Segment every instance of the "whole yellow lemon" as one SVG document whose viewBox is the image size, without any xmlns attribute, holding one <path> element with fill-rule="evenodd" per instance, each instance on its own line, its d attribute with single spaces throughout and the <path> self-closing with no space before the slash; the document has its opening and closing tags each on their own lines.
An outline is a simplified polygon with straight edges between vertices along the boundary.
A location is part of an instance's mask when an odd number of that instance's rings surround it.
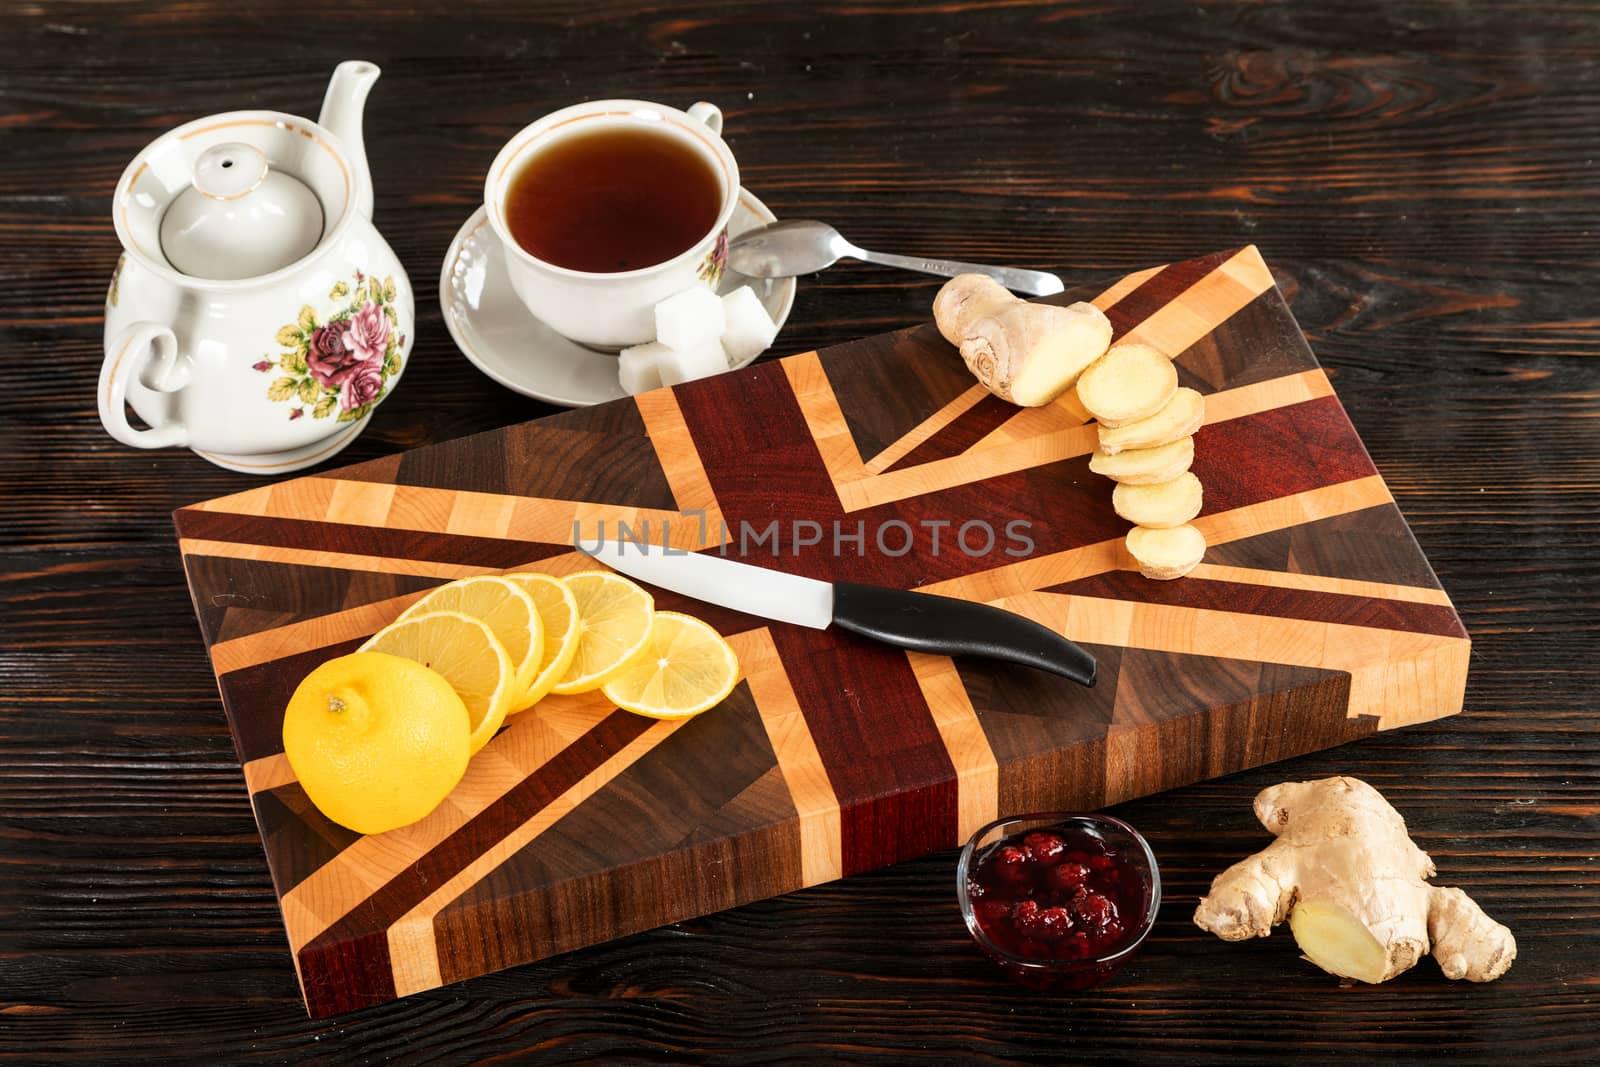
<svg viewBox="0 0 1600 1067">
<path fill-rule="evenodd" d="M 416 822 L 432 812 L 463 777 L 469 758 L 469 714 L 461 698 L 439 673 L 415 661 L 380 652 L 358 652 L 327 661 L 302 679 L 285 710 L 283 740 L 286 757 L 311 801 L 328 819 L 363 834 L 379 833 Z"/>
</svg>

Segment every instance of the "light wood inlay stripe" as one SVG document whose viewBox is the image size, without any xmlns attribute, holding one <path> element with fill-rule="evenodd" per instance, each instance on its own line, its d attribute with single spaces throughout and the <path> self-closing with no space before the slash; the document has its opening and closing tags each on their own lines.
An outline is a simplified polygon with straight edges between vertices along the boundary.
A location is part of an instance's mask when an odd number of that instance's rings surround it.
<svg viewBox="0 0 1600 1067">
<path fill-rule="evenodd" d="M 1229 390 L 1208 394 L 1204 399 L 1204 425 L 1211 425 L 1334 395 L 1334 390 L 1324 371 L 1317 368 Z"/>
<path fill-rule="evenodd" d="M 1217 545 L 1391 502 L 1393 498 L 1380 475 L 1372 475 L 1227 511 L 1199 517 L 1193 523 L 1205 537 L 1208 545 Z"/>
<path fill-rule="evenodd" d="M 930 415 L 910 431 L 865 463 L 864 470 L 869 474 L 875 475 L 884 471 L 970 409 L 988 395 L 988 391 L 981 385 L 974 385 Z"/>
<path fill-rule="evenodd" d="M 1437 717 L 1443 708 L 1458 706 L 1465 684 L 1470 643 L 1467 639 L 1336 623 L 1050 593 L 1032 592 L 1000 600 L 998 605 L 1030 617 L 1076 641 L 1158 651 L 1301 666 L 1346 672 L 1351 676 L 1348 716 L 1374 716 L 1381 731 Z"/>
<path fill-rule="evenodd" d="M 977 446 L 958 455 L 835 486 L 846 511 L 860 510 L 1092 453 L 1098 446 L 1098 428 L 1073 415 L 1067 407 L 1051 407 L 1028 410 L 1053 413 L 1048 431 L 1042 421 L 1032 426 L 1031 435 L 980 450 Z M 1330 385 L 1321 370 L 1302 372 L 1217 393 L 1206 398 L 1205 425 L 1212 425 L 1332 394 Z"/>
<path fill-rule="evenodd" d="M 784 359 L 779 365 L 788 379 L 792 391 L 825 467 L 834 483 L 840 485 L 869 477 L 855 444 L 847 423 L 816 352 L 810 352 Z"/>
<path fill-rule="evenodd" d="M 332 496 L 320 518 L 329 522 L 377 527 L 384 527 L 390 525 L 387 521 L 391 507 L 402 487 L 385 483 L 357 481 L 330 481 L 333 486 Z M 447 530 L 446 532 L 474 532 L 469 530 Z M 451 493 L 458 498 L 465 494 Z M 275 500 L 282 501 L 281 493 Z"/>
<path fill-rule="evenodd" d="M 1192 577 L 1266 586 L 1433 605 L 1449 607 L 1452 603 L 1443 589 L 1323 576 L 1282 571 L 1236 567 L 1217 564 L 1202 563 L 1191 572 Z"/>
<path fill-rule="evenodd" d="M 179 543 L 182 554 L 337 568 L 346 570 L 455 579 L 478 575 L 536 571 L 558 576 L 598 567 L 592 557 L 576 552 L 565 553 L 505 568 L 443 563 L 390 556 L 364 555 L 319 550 L 248 544 L 237 542 L 182 538 Z"/>
<path fill-rule="evenodd" d="M 219 677 L 228 673 L 315 649 L 370 635 L 385 626 L 429 591 L 420 590 L 216 643 L 211 648 L 212 665 Z"/>
<path fill-rule="evenodd" d="M 971 450 L 947 458 L 883 473 L 868 479 L 836 485 L 843 509 L 852 512 L 977 482 L 1092 452 L 1097 444 L 1096 429 L 1089 425 L 1073 425 L 979 453 Z"/>
<path fill-rule="evenodd" d="M 1152 278 L 1167 268 L 1168 264 L 1142 270 L 1126 276 L 1105 290 L 1090 302 L 1102 311 L 1109 309 Z"/>
<path fill-rule="evenodd" d="M 746 641 L 734 645 L 796 810 L 800 828 L 802 877 L 807 886 L 842 878 L 842 829 L 838 802 L 811 732 L 768 631 L 764 628 L 741 636 Z"/>
<path fill-rule="evenodd" d="M 274 755 L 252 760 L 242 766 L 248 792 L 252 795 L 287 784 L 296 780 L 296 776 L 286 757 L 282 752 Z"/>
<path fill-rule="evenodd" d="M 1175 358 L 1274 285 L 1271 273 L 1256 247 L 1252 245 L 1244 248 L 1131 330 L 1121 341 L 1147 344 Z"/>
<path fill-rule="evenodd" d="M 350 571 L 360 571 L 450 579 L 501 573 L 502 569 L 373 555 L 364 555 L 332 551 L 281 547 L 202 539 L 179 538 L 180 551 L 187 556 L 202 556 L 334 568 Z M 535 569 L 537 563 L 515 570 Z"/>
<path fill-rule="evenodd" d="M 1127 552 L 1122 537 L 1023 560 L 1016 563 L 919 587 L 922 591 L 982 602 L 991 602 L 1114 570 L 1137 570 L 1137 566 Z M 1210 546 L 1392 502 L 1389 491 L 1379 476 L 1374 475 L 1196 519 Z"/>
<path fill-rule="evenodd" d="M 951 844 L 963 844 L 980 827 L 998 817 L 998 766 L 995 756 L 958 672 L 949 657 L 907 652 L 908 659 L 956 771 L 958 795 L 958 840 Z"/>
<path fill-rule="evenodd" d="M 553 499 L 327 479 L 307 479 L 331 486 L 331 494 L 324 510 L 309 506 L 302 486 L 289 496 L 255 490 L 193 506 L 202 510 L 476 536 L 563 545 L 572 545 L 575 527 L 589 540 L 602 521 L 610 532 L 621 521 L 637 532 L 647 520 L 653 542 L 665 522 L 670 522 L 670 541 L 674 548 L 702 549 L 699 524 L 686 520 L 676 511 Z M 718 514 L 712 513 L 707 534 L 717 529 Z"/>
<path fill-rule="evenodd" d="M 307 477 L 288 480 L 270 486 L 267 498 L 271 508 L 307 517 L 319 516 L 327 514 L 340 482 L 324 477 Z M 267 514 L 264 507 L 260 514 Z"/>
<path fill-rule="evenodd" d="M 635 396 L 635 402 L 678 507 L 683 510 L 702 510 L 707 512 L 707 521 L 711 529 L 717 529 L 722 519 L 714 493 L 675 395 L 671 389 L 657 389 Z"/>
<path fill-rule="evenodd" d="M 443 984 L 433 921 L 442 909 L 521 850 L 677 730 L 686 720 L 654 722 L 648 729 L 445 882 L 388 928 L 387 936 L 397 996 L 404 996 Z"/>
</svg>

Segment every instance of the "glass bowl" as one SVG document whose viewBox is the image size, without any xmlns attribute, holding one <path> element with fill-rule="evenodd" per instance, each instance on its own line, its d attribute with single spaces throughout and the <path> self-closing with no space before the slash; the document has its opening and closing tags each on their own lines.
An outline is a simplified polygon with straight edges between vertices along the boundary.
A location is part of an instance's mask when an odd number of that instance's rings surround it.
<svg viewBox="0 0 1600 1067">
<path fill-rule="evenodd" d="M 974 942 L 1010 979 L 1027 988 L 1043 991 L 1085 990 L 1109 980 L 1136 954 L 1155 923 L 1161 900 L 1160 870 L 1148 843 L 1132 826 L 1112 816 L 1094 814 L 1040 813 L 999 819 L 979 829 L 961 851 L 956 874 L 957 898 L 963 919 Z M 1095 893 L 1113 898 L 1116 929 L 1104 925 L 1042 929 L 1062 911 L 1079 921 L 1070 896 L 1079 904 Z M 1027 900 L 1038 899 L 1038 906 L 1026 906 L 1038 938 L 1017 935 L 1016 916 Z M 991 931 L 976 913 L 980 905 L 990 909 L 985 915 L 1007 915 Z M 1024 840 L 1038 834 L 1031 848 Z M 1046 905 L 1053 915 L 1039 914 Z M 1016 872 L 1001 875 L 1001 867 Z"/>
</svg>

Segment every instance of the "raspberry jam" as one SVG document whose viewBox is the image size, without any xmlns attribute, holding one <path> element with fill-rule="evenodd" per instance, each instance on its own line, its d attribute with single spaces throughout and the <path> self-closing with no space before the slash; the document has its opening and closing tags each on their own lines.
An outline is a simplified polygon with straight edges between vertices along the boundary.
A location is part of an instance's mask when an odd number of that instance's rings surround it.
<svg viewBox="0 0 1600 1067">
<path fill-rule="evenodd" d="M 975 939 L 1011 977 L 1035 989 L 1083 989 L 1109 978 L 1126 958 L 1105 962 L 1144 937 L 1159 897 L 1153 861 L 1143 840 L 1126 824 L 1104 817 L 1064 817 L 1053 823 L 1046 817 L 1018 818 L 980 832 L 976 839 L 986 843 L 966 855 L 965 901 L 978 934 Z"/>
</svg>

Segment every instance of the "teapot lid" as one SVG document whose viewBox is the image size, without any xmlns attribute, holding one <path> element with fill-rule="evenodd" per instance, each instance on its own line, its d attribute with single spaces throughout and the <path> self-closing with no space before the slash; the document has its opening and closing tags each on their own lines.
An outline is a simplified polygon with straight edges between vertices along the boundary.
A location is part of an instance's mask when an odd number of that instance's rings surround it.
<svg viewBox="0 0 1600 1067">
<path fill-rule="evenodd" d="M 169 262 L 183 274 L 214 280 L 236 280 L 267 274 L 294 263 L 315 249 L 325 228 L 322 203 L 307 185 L 284 171 L 272 168 L 265 153 L 256 147 L 239 141 L 213 145 L 196 156 L 191 185 L 174 198 L 160 224 L 161 250 Z"/>
</svg>

